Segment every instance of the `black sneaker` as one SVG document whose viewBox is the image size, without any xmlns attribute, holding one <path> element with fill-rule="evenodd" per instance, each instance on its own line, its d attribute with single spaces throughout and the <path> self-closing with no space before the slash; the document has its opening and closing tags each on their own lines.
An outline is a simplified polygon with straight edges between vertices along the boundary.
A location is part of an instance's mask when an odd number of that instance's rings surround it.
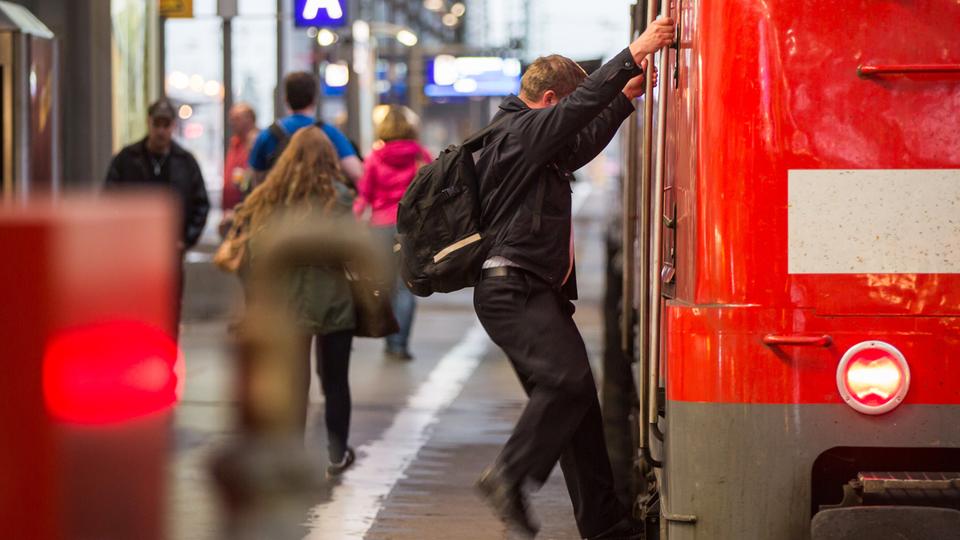
<svg viewBox="0 0 960 540">
<path fill-rule="evenodd" d="M 630 517 L 625 517 L 612 527 L 601 534 L 589 537 L 588 540 L 644 540 L 645 534 L 643 523 Z"/>
<path fill-rule="evenodd" d="M 518 483 L 509 481 L 500 471 L 493 467 L 488 467 L 482 474 L 476 484 L 476 489 L 501 520 L 505 522 L 509 527 L 528 537 L 533 537 L 539 532 L 539 525 L 531 515 L 526 497 Z"/>
<path fill-rule="evenodd" d="M 327 478 L 337 477 L 339 476 L 354 463 L 356 458 L 354 450 L 348 446 L 341 461 L 332 463 L 327 467 L 326 472 Z"/>
</svg>

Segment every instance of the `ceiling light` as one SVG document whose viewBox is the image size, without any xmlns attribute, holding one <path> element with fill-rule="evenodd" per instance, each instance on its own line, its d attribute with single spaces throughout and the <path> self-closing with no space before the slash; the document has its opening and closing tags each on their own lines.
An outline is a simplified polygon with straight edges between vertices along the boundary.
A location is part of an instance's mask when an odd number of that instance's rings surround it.
<svg viewBox="0 0 960 540">
<path fill-rule="evenodd" d="M 330 30 L 325 28 L 318 31 L 316 37 L 318 45 L 322 47 L 326 47 L 331 45 L 338 40 L 338 35 Z"/>
<path fill-rule="evenodd" d="M 418 38 L 412 31 L 404 29 L 399 31 L 396 35 L 396 39 L 402 44 L 406 46 L 411 47 L 417 44 Z"/>
</svg>

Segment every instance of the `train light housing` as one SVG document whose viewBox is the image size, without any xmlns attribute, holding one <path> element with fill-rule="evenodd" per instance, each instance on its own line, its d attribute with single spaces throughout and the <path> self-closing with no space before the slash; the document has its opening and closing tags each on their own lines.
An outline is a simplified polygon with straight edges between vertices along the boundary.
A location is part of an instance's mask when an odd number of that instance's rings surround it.
<svg viewBox="0 0 960 540">
<path fill-rule="evenodd" d="M 910 382 L 910 371 L 904 355 L 892 345 L 881 341 L 865 341 L 851 347 L 842 357 L 837 370 L 837 383 L 838 389 L 845 402 L 854 409 L 864 414 L 877 415 L 888 412 L 899 405 L 903 400 L 909 388 Z"/>
</svg>

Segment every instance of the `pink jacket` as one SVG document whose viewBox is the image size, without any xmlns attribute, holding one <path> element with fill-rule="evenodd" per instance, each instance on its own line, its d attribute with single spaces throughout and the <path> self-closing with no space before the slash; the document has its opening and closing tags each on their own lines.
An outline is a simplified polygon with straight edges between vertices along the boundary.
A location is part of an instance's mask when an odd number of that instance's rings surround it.
<svg viewBox="0 0 960 540">
<path fill-rule="evenodd" d="M 395 140 L 384 144 L 373 151 L 364 162 L 364 172 L 358 184 L 359 195 L 354 203 L 354 212 L 360 218 L 367 206 L 372 207 L 371 225 L 377 227 L 393 226 L 396 222 L 398 203 L 420 167 L 432 161 L 432 158 L 426 150 L 414 140 Z"/>
</svg>

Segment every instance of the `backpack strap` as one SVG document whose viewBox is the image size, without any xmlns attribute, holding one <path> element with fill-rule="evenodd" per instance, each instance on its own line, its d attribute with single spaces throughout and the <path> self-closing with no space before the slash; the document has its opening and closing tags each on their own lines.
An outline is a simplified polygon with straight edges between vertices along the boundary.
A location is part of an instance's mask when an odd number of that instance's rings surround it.
<svg viewBox="0 0 960 540">
<path fill-rule="evenodd" d="M 484 138 L 494 131 L 510 117 L 510 113 L 504 113 L 495 121 L 466 139 L 461 146 L 471 154 L 483 148 Z M 538 181 L 537 190 L 535 197 L 536 200 L 534 209 L 531 229 L 534 234 L 539 233 L 541 226 L 546 187 L 546 179 L 541 177 Z M 467 161 L 472 165 L 472 158 Z"/>
<path fill-rule="evenodd" d="M 495 121 L 479 131 L 470 136 L 460 145 L 471 154 L 479 150 L 483 147 L 483 139 L 491 133 L 507 120 L 511 115 L 508 113 L 504 113 Z"/>
<path fill-rule="evenodd" d="M 276 121 L 269 126 L 268 130 L 277 142 L 278 147 L 282 145 L 289 137 L 288 133 L 279 122 L 280 121 Z"/>
</svg>

